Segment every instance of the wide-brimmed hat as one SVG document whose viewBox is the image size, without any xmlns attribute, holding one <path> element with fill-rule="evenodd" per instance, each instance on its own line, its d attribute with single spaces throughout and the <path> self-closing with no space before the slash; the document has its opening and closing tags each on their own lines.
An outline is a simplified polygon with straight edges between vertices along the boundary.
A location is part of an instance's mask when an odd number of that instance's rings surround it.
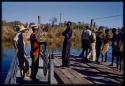
<svg viewBox="0 0 125 86">
<path fill-rule="evenodd" d="M 38 27 L 38 25 L 31 25 L 31 28 L 33 28 L 37 29 Z"/>
<path fill-rule="evenodd" d="M 27 27 L 26 29 L 23 25 L 19 25 L 21 26 L 17 26 L 21 29 L 18 31 L 23 31 L 27 29 Z"/>
</svg>

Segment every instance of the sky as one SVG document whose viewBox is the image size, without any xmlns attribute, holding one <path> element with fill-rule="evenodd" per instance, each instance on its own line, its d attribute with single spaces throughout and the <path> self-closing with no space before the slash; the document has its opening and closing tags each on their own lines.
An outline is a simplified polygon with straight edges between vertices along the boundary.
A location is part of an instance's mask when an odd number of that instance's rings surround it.
<svg viewBox="0 0 125 86">
<path fill-rule="evenodd" d="M 33 22 L 37 23 L 38 22 L 38 18 L 36 17 L 40 16 L 41 18 L 41 23 L 50 23 L 50 19 L 52 19 L 52 17 L 56 17 L 57 19 L 57 24 L 59 23 L 60 19 L 60 13 L 62 14 L 62 18 L 61 20 L 62 22 L 67 21 L 77 22 L 82 21 L 80 22 L 90 23 L 90 22 L 91 19 L 96 19 L 94 20 L 95 21 L 97 25 L 102 26 L 107 26 L 112 28 L 113 27 L 122 27 L 123 25 L 123 2 L 2 2 L 2 20 L 5 20 L 9 22 L 12 21 L 18 20 L 24 23 L 29 22 L 27 23 Z M 120 16 L 114 17 L 101 19 L 97 19 L 94 18 L 101 18 L 110 16 L 114 16 L 116 15 L 122 15 Z"/>
</svg>

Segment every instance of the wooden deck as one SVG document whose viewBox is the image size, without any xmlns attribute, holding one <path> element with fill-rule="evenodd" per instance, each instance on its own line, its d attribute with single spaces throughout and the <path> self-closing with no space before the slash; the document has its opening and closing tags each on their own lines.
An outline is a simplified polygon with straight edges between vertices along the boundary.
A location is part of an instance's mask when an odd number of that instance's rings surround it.
<svg viewBox="0 0 125 86">
<path fill-rule="evenodd" d="M 62 60 L 60 55 L 55 54 L 54 56 L 54 53 L 51 57 L 50 64 L 50 71 L 51 72 L 47 73 L 47 76 L 44 76 L 43 71 L 43 61 L 41 57 L 39 60 L 39 65 L 38 72 L 36 76 L 36 78 L 39 80 L 36 82 L 32 81 L 32 80 L 24 78 L 25 79 L 21 79 L 19 71 L 19 68 L 17 67 L 16 58 L 13 59 L 13 63 L 11 65 L 10 71 L 9 71 L 6 79 L 5 84 L 75 84 L 79 85 L 84 84 L 84 85 L 103 84 L 109 84 L 113 85 L 114 84 L 116 85 L 123 84 L 123 71 L 121 72 L 116 71 L 116 68 L 110 67 L 107 63 L 97 64 L 98 63 L 87 61 L 85 58 L 82 62 L 81 58 L 79 58 L 75 56 L 71 56 L 70 61 L 70 67 L 60 67 L 62 64 Z M 31 71 L 31 58 L 29 57 L 28 59 L 30 67 L 30 73 Z M 51 75 L 48 75 L 49 73 Z M 52 58 L 53 57 L 55 58 Z"/>
<path fill-rule="evenodd" d="M 80 58 L 72 58 L 71 56 L 70 61 L 70 66 L 69 68 L 65 67 L 60 67 L 60 65 L 62 65 L 61 61 L 61 57 L 57 56 L 55 56 L 54 61 L 54 74 L 57 80 L 58 80 L 58 84 L 92 84 L 90 85 L 95 84 L 112 84 L 110 85 L 116 84 L 114 85 L 118 84 L 122 84 L 123 82 L 123 73 L 121 72 L 116 71 L 115 68 L 110 67 L 107 63 L 98 64 L 93 62 L 85 61 L 86 60 L 82 61 L 81 60 Z"/>
</svg>

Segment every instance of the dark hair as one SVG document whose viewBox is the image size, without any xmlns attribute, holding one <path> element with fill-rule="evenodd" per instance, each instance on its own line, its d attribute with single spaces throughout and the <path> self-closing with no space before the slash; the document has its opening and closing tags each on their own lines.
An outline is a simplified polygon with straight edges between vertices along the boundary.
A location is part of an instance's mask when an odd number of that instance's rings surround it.
<svg viewBox="0 0 125 86">
<path fill-rule="evenodd" d="M 92 29 L 88 26 L 85 26 L 85 28 L 90 30 Z"/>
<path fill-rule="evenodd" d="M 32 31 L 35 32 L 36 30 L 36 28 L 32 27 Z"/>
<path fill-rule="evenodd" d="M 116 32 L 116 28 L 113 28 L 112 31 L 114 34 Z"/>
<path fill-rule="evenodd" d="M 105 29 L 105 33 L 108 33 L 109 31 L 109 29 Z"/>
<path fill-rule="evenodd" d="M 68 26 L 69 24 L 72 25 L 72 23 L 73 22 L 69 21 L 67 23 Z"/>
</svg>

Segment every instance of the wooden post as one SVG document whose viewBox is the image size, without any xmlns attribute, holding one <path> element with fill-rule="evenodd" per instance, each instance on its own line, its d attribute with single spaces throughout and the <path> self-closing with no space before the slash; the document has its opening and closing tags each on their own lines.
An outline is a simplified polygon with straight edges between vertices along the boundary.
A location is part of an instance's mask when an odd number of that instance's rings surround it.
<svg viewBox="0 0 125 86">
<path fill-rule="evenodd" d="M 60 28 L 62 26 L 61 23 L 62 14 L 60 12 L 60 24 L 59 22 Z"/>
<path fill-rule="evenodd" d="M 40 24 L 40 16 L 38 16 L 38 24 Z"/>
<path fill-rule="evenodd" d="M 96 29 L 96 23 L 94 21 L 93 28 L 94 29 Z"/>
<path fill-rule="evenodd" d="M 90 27 L 92 31 L 93 27 L 94 19 L 91 19 Z"/>
<path fill-rule="evenodd" d="M 38 29 L 39 27 L 38 33 L 40 37 L 41 28 L 40 27 L 40 16 L 38 16 Z"/>
<path fill-rule="evenodd" d="M 51 62 L 50 58 L 51 60 L 51 55 L 49 55 L 49 59 L 48 68 L 48 83 L 51 84 Z"/>
<path fill-rule="evenodd" d="M 49 63 L 48 76 L 48 82 L 49 84 L 53 84 L 54 71 L 54 55 L 52 50 L 52 54 L 49 54 Z"/>
</svg>

